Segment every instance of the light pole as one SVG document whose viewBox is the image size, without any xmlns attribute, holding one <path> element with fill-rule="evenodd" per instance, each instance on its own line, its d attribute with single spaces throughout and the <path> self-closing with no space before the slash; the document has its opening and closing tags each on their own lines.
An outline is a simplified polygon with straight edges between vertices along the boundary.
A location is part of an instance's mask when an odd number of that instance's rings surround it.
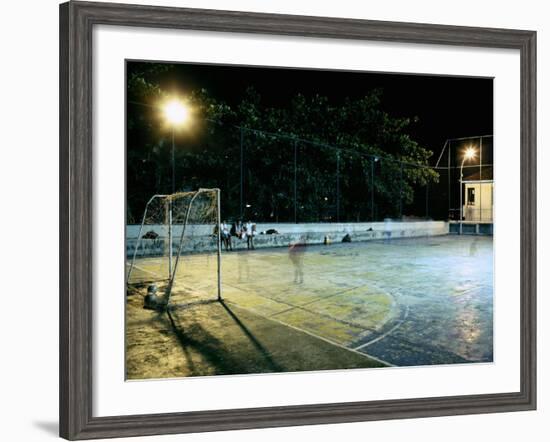
<svg viewBox="0 0 550 442">
<path fill-rule="evenodd" d="M 462 232 L 463 210 L 463 199 L 462 195 L 463 181 L 463 167 L 466 160 L 472 160 L 475 156 L 475 151 L 472 147 L 468 147 L 464 153 L 464 154 L 460 169 L 460 210 L 459 229 L 459 233 L 461 236 Z"/>
<path fill-rule="evenodd" d="M 164 117 L 171 126 L 172 132 L 171 160 L 172 172 L 172 177 L 171 181 L 172 185 L 172 195 L 175 193 L 175 129 L 188 121 L 189 117 L 189 108 L 182 102 L 176 99 L 172 99 L 163 106 Z M 169 253 L 169 278 L 172 279 L 172 257 L 173 253 L 172 234 L 172 197 L 168 198 L 168 231 Z"/>
</svg>

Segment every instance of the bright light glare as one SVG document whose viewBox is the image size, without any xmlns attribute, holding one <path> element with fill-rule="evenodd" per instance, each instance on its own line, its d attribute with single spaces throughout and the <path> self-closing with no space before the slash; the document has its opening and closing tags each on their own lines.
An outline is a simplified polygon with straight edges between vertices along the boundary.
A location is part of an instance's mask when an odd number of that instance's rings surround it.
<svg viewBox="0 0 550 442">
<path fill-rule="evenodd" d="M 470 147 L 466 149 L 465 154 L 465 158 L 469 160 L 473 159 L 475 156 L 475 149 L 471 147 Z"/>
<path fill-rule="evenodd" d="M 168 102 L 164 107 L 164 113 L 165 117 L 171 124 L 176 125 L 180 125 L 185 123 L 189 118 L 189 108 L 185 104 L 180 101 L 174 99 Z"/>
</svg>

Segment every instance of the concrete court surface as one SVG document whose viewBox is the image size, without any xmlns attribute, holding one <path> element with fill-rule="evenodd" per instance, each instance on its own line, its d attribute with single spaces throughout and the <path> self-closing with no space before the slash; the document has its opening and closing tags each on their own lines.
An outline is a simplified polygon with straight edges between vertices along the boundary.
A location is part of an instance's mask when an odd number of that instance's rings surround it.
<svg viewBox="0 0 550 442">
<path fill-rule="evenodd" d="M 307 246 L 296 256 L 285 247 L 250 251 L 224 252 L 222 260 L 222 291 L 224 303 L 201 303 L 216 298 L 216 258 L 214 254 L 188 255 L 180 262 L 172 298 L 172 315 L 160 314 L 142 308 L 145 284 L 127 298 L 127 374 L 129 378 L 172 377 L 199 375 L 369 367 L 388 365 L 402 366 L 486 362 L 493 360 L 493 237 L 453 236 L 434 237 Z M 165 268 L 166 258 L 145 258 L 137 261 L 133 279 L 137 281 Z"/>
</svg>

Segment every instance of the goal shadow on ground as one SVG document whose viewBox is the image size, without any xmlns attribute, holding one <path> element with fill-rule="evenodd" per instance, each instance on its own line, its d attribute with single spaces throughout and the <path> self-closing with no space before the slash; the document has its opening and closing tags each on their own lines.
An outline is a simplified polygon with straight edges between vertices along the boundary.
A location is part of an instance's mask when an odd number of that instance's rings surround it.
<svg viewBox="0 0 550 442">
<path fill-rule="evenodd" d="M 200 302 L 183 306 L 174 306 L 165 313 L 143 309 L 143 296 L 135 294 L 127 297 L 126 374 L 128 380 L 218 375 L 288 372 L 357 368 L 379 367 L 384 365 L 370 358 L 329 343 L 324 340 L 242 308 L 229 301 Z"/>
<path fill-rule="evenodd" d="M 206 330 L 204 326 L 197 323 L 192 324 L 186 329 L 177 318 L 178 312 L 182 313 L 189 309 L 167 309 L 167 316 L 173 331 L 190 366 L 191 371 L 190 376 L 201 374 L 196 372 L 196 368 L 191 354 L 190 349 L 197 351 L 214 367 L 216 372 L 221 374 L 242 373 L 247 373 L 249 369 L 245 361 L 237 359 L 238 355 L 228 349 L 227 345 Z M 254 335 L 249 329 L 223 300 L 206 303 L 201 303 L 200 305 L 222 306 L 228 316 L 238 327 L 242 335 L 244 335 L 255 350 L 255 364 L 262 367 L 265 372 L 279 372 L 284 370 L 273 358 L 268 350 Z M 197 306 L 189 306 L 192 308 Z"/>
</svg>

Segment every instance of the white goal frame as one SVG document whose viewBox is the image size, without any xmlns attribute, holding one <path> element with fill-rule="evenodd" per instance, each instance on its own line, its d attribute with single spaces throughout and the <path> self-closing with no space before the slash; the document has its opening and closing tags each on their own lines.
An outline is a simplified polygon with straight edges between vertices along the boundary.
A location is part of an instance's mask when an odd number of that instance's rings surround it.
<svg viewBox="0 0 550 442">
<path fill-rule="evenodd" d="M 217 277 L 217 300 L 222 301 L 221 266 L 221 217 L 220 188 L 200 188 L 194 192 L 186 192 L 186 194 L 194 193 L 188 205 L 182 229 L 178 243 L 178 248 L 174 263 L 172 266 L 173 254 L 173 239 L 172 218 L 171 205 L 168 220 L 168 284 L 165 291 L 165 305 L 168 306 L 177 270 L 182 252 L 186 229 L 194 200 L 202 193 L 209 193 L 214 192 L 216 196 L 216 218 L 215 222 L 216 230 Z M 166 199 L 181 194 L 181 192 L 172 194 L 155 194 L 147 202 L 143 215 L 135 245 L 130 265 L 126 277 L 126 286 L 129 287 L 130 279 L 142 238 L 149 207 L 154 200 L 159 199 Z"/>
</svg>

